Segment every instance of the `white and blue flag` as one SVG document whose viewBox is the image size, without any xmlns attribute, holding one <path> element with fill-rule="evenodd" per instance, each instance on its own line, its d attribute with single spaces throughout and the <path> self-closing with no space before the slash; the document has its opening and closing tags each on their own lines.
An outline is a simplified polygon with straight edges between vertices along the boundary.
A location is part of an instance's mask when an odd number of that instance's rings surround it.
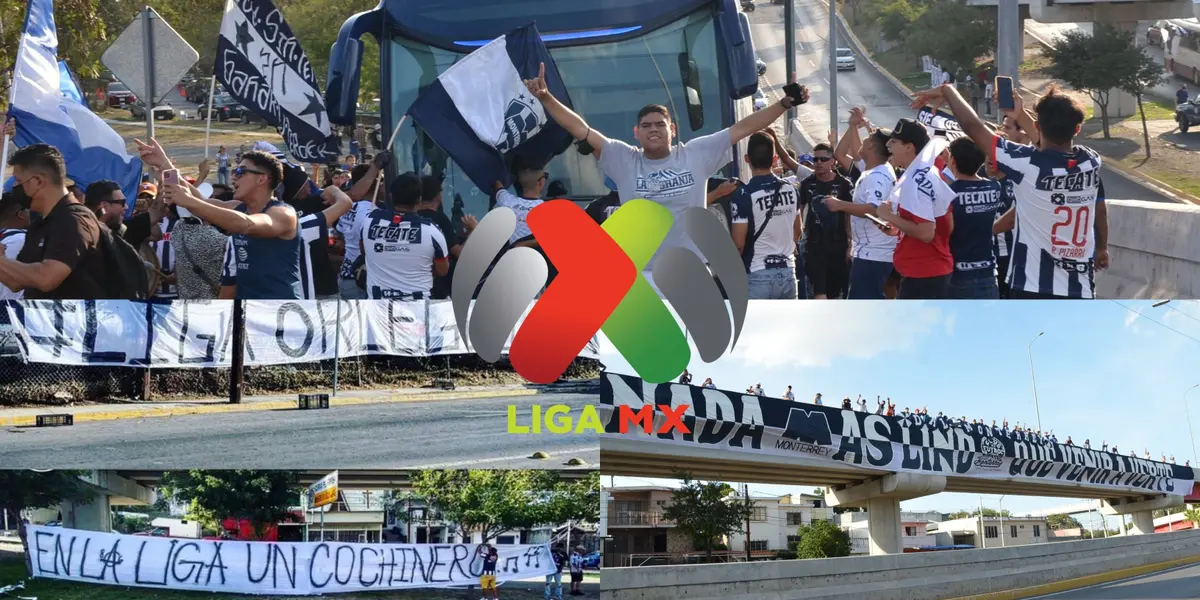
<svg viewBox="0 0 1200 600">
<path fill-rule="evenodd" d="M 82 188 L 96 181 L 109 180 L 117 182 L 132 206 L 141 180 L 142 161 L 128 153 L 124 139 L 89 109 L 65 64 L 59 62 L 57 56 L 57 37 L 52 0 L 30 0 L 13 73 L 12 98 L 8 115 L 16 119 L 15 143 L 19 148 L 42 142 L 56 147 L 64 157 L 69 178 Z"/>
<path fill-rule="evenodd" d="M 225 90 L 240 103 L 271 124 L 280 128 L 288 150 L 295 160 L 302 163 L 325 163 L 340 152 L 332 143 L 330 123 L 311 63 L 278 8 L 269 0 L 227 0 L 221 26 L 215 62 L 215 76 Z"/>
<path fill-rule="evenodd" d="M 490 191 L 497 180 L 509 185 L 514 181 L 504 159 L 507 154 L 514 153 L 534 164 L 544 164 L 571 144 L 571 135 L 548 117 L 540 101 L 528 92 L 522 80 L 537 78 L 541 64 L 545 64 L 545 78 L 549 91 L 566 106 L 572 106 L 561 77 L 535 26 L 531 23 L 489 42 L 458 61 L 424 89 L 407 113 L 457 163 L 472 182 L 481 190 Z"/>
</svg>

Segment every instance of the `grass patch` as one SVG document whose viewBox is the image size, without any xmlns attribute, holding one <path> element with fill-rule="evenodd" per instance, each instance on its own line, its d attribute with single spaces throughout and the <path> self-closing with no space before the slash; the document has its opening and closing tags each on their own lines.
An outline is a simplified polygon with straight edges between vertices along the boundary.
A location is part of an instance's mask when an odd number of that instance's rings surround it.
<svg viewBox="0 0 1200 600">
<path fill-rule="evenodd" d="M 887 51 L 873 54 L 872 59 L 907 86 L 914 91 L 928 88 L 930 83 L 930 75 L 922 71 L 915 58 L 907 55 L 901 48 L 897 47 Z"/>
</svg>

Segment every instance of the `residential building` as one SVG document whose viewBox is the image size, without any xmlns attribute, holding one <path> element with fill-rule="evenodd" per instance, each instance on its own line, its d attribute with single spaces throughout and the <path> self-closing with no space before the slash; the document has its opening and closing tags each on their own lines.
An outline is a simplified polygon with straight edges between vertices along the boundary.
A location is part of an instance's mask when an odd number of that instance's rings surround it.
<svg viewBox="0 0 1200 600">
<path fill-rule="evenodd" d="M 606 513 L 607 531 L 610 541 L 606 546 L 603 558 L 605 567 L 640 565 L 653 554 L 684 554 L 696 550 L 691 537 L 676 530 L 674 523 L 664 518 L 662 509 L 671 502 L 673 489 L 666 487 L 649 486 L 645 487 L 617 487 L 604 490 L 609 494 Z"/>
<path fill-rule="evenodd" d="M 797 531 L 800 526 L 807 525 L 816 520 L 833 521 L 835 516 L 832 509 L 826 506 L 823 497 L 803 494 L 765 497 L 752 497 L 753 509 L 749 524 L 750 548 L 753 556 L 773 557 L 776 551 L 787 551 L 800 540 Z M 744 555 L 746 548 L 746 536 L 744 530 L 729 535 L 729 550 Z"/>
<path fill-rule="evenodd" d="M 902 548 L 918 548 L 937 545 L 935 536 L 926 530 L 930 523 L 939 521 L 942 517 L 941 513 L 933 512 L 901 512 Z M 869 520 L 869 513 L 865 511 L 842 513 L 839 517 L 839 525 L 850 534 L 852 555 L 865 555 L 870 553 L 868 528 Z"/>
<path fill-rule="evenodd" d="M 1047 542 L 1050 540 L 1047 519 L 1043 517 L 984 517 L 981 522 L 980 517 L 969 517 L 931 524 L 929 530 L 934 532 L 937 539 L 937 545 L 955 545 L 968 544 L 978 548 L 986 548 L 1016 546 Z"/>
<path fill-rule="evenodd" d="M 348 543 L 380 543 L 383 539 L 385 514 L 392 501 L 388 490 L 341 489 L 335 502 L 325 506 L 308 510 L 305 519 L 308 525 L 307 541 L 336 541 Z"/>
</svg>

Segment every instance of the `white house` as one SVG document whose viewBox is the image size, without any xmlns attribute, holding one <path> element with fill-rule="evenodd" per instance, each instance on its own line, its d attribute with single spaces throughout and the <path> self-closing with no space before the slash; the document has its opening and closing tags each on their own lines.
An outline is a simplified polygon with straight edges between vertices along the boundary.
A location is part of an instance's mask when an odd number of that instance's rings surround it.
<svg viewBox="0 0 1200 600">
<path fill-rule="evenodd" d="M 902 532 L 901 542 L 902 548 L 917 548 L 938 545 L 934 535 L 928 532 L 929 523 L 942 519 L 942 514 L 934 512 L 900 512 Z M 869 536 L 868 531 L 869 513 L 864 511 L 839 514 L 839 525 L 850 534 L 852 555 L 862 555 L 869 554 Z"/>
<path fill-rule="evenodd" d="M 1051 541 L 1046 517 L 984 517 L 981 523 L 980 517 L 968 517 L 943 522 L 931 525 L 939 541 L 939 545 L 950 544 L 969 544 L 979 548 L 989 548 L 1026 545 Z"/>
<path fill-rule="evenodd" d="M 799 541 L 797 531 L 800 526 L 809 524 L 814 520 L 834 520 L 833 510 L 826 506 L 823 497 L 803 494 L 766 497 L 752 497 L 754 506 L 749 525 L 750 536 L 750 548 L 752 552 L 780 551 L 790 550 L 791 545 Z M 746 535 L 744 530 L 729 535 L 729 549 L 734 552 L 745 552 Z"/>
</svg>

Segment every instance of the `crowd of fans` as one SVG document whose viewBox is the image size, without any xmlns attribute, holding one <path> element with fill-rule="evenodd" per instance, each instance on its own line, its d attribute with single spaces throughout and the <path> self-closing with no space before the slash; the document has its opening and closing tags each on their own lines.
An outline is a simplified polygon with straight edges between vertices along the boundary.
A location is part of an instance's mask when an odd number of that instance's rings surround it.
<svg viewBox="0 0 1200 600">
<path fill-rule="evenodd" d="M 907 406 L 898 412 L 892 399 L 878 396 L 873 407 L 863 395 L 859 395 L 854 401 L 846 395 L 840 403 L 840 409 L 900 418 L 900 424 L 910 427 L 929 427 L 944 431 L 956 429 L 969 433 L 1046 446 L 1061 444 L 1072 446 L 1077 445 L 1070 435 L 1063 441 L 1052 430 L 1046 431 L 1027 425 L 1015 423 L 1010 427 L 1007 417 L 1000 421 L 992 420 L 990 425 L 983 419 L 967 420 L 966 416 L 954 417 L 938 412 L 936 416 L 930 416 L 928 408 L 923 407 L 912 410 Z M 745 389 L 746 395 L 767 396 L 760 382 Z M 1107 441 L 1102 441 L 1098 451 L 1120 454 L 1119 448 L 1115 444 L 1110 447 Z M 688 385 L 693 383 L 693 376 L 686 370 L 678 378 L 678 383 Z M 778 397 L 790 401 L 797 401 L 791 385 Z M 816 393 L 810 403 L 821 406 L 826 405 L 821 393 Z M 711 378 L 706 378 L 700 386 L 709 389 L 717 389 Z M 1159 460 L 1164 463 L 1175 464 L 1175 457 L 1162 454 Z M 1093 449 L 1089 438 L 1084 440 L 1079 446 L 1088 449 Z M 1143 456 L 1146 460 L 1152 460 L 1150 452 L 1145 448 Z M 1136 451 L 1130 450 L 1128 456 L 1137 457 Z M 1184 464 L 1190 467 L 1190 460 Z"/>
<path fill-rule="evenodd" d="M 725 214 L 733 242 L 743 258 L 752 299 L 1014 298 L 1093 297 L 1094 269 L 1108 266 L 1107 226 L 1097 153 L 1073 141 L 1085 113 L 1075 100 L 1051 88 L 1030 112 L 1015 98 L 998 132 L 981 120 L 951 84 L 920 93 L 913 107 L 949 105 L 965 135 L 943 147 L 922 123 L 902 118 L 891 131 L 873 126 L 862 108 L 852 109 L 846 133 L 800 158 L 786 149 L 771 128 L 788 109 L 809 99 L 804 87 L 720 131 L 676 144 L 677 129 L 667 106 L 647 105 L 635 116 L 637 147 L 607 137 L 552 96 L 541 77 L 524 82 L 552 119 L 576 138 L 578 152 L 592 155 L 613 192 L 592 202 L 587 211 L 600 223 L 625 201 L 643 197 L 669 208 L 676 220 L 659 249 L 676 246 L 699 252 L 682 227 L 682 212 L 697 205 Z M 126 199 L 115 183 L 102 181 L 72 191 L 60 153 L 44 144 L 22 148 L 10 159 L 17 185 L 0 204 L 0 221 L 6 233 L 0 284 L 29 298 L 178 298 L 311 299 L 315 298 L 436 299 L 449 297 L 452 265 L 478 221 L 463 212 L 459 196 L 447 216 L 440 177 L 403 172 L 383 190 L 378 176 L 393 162 L 388 150 L 367 156 L 365 130 L 356 129 L 351 154 L 341 163 L 309 171 L 291 163 L 271 144 L 262 142 L 231 155 L 224 147 L 191 178 L 180 178 L 172 160 L 154 139 L 137 145 L 148 172 L 130 217 L 124 212 Z M 514 209 L 519 223 L 509 245 L 537 247 L 524 218 L 548 194 L 546 164 L 516 159 L 511 164 L 515 193 L 499 181 L 488 191 L 492 205 Z M 729 163 L 731 149 L 744 139 L 751 177 L 746 181 L 705 179 Z M 138 274 L 133 252 L 141 256 L 146 280 Z M 215 166 L 216 184 L 206 181 Z"/>
</svg>

